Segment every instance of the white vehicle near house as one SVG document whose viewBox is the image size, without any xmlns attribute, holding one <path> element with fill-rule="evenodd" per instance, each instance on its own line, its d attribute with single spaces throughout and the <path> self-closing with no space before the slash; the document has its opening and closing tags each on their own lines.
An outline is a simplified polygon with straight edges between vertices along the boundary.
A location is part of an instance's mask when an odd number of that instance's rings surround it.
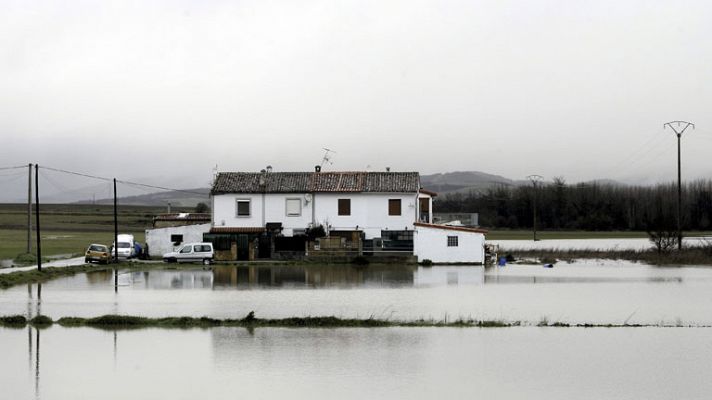
<svg viewBox="0 0 712 400">
<path fill-rule="evenodd" d="M 127 259 L 135 256 L 135 247 L 134 236 L 130 234 L 119 234 L 117 237 L 118 247 L 118 257 Z M 115 253 L 113 248 L 114 244 L 112 244 L 112 257 Z"/>
<path fill-rule="evenodd" d="M 212 243 L 206 242 L 202 242 L 200 243 L 188 243 L 184 244 L 172 252 L 167 253 L 163 255 L 163 261 L 168 263 L 181 262 L 201 262 L 205 265 L 209 265 L 212 261 L 214 256 L 214 252 Z"/>
</svg>

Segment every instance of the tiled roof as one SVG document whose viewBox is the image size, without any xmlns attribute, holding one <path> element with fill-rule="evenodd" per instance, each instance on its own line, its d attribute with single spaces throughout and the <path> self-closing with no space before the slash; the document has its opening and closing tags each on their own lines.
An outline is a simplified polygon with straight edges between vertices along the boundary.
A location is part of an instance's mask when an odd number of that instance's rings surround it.
<svg viewBox="0 0 712 400">
<path fill-rule="evenodd" d="M 402 193 L 415 193 L 420 189 L 419 174 L 415 172 L 272 172 L 268 173 L 232 172 L 221 172 L 216 178 L 211 191 L 212 194 L 236 193 L 288 193 L 333 192 L 340 193 L 347 192 Z M 260 178 L 264 178 L 264 185 L 260 185 Z"/>
<path fill-rule="evenodd" d="M 170 214 L 160 214 L 154 217 L 154 221 L 211 221 L 211 213 L 172 213 Z"/>
<path fill-rule="evenodd" d="M 415 228 L 420 227 L 438 229 L 467 232 L 487 234 L 488 230 L 477 228 L 473 228 L 456 226 L 452 226 L 437 224 L 423 223 L 418 222 L 414 223 Z"/>
<path fill-rule="evenodd" d="M 208 233 L 260 233 L 265 232 L 265 227 L 212 227 Z"/>
</svg>

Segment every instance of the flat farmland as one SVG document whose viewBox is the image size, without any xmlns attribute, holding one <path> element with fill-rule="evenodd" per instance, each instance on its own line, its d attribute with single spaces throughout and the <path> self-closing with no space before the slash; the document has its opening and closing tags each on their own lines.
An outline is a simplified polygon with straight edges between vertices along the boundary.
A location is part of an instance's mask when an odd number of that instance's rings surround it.
<svg viewBox="0 0 712 400">
<path fill-rule="evenodd" d="M 90 243 L 99 243 L 110 245 L 113 241 L 114 223 L 112 205 L 57 204 L 40 204 L 40 221 L 43 256 L 74 254 L 82 253 Z M 0 204 L 0 259 L 10 259 L 26 252 L 27 234 L 27 204 Z M 152 227 L 153 217 L 166 211 L 164 207 L 144 206 L 118 206 L 118 233 L 133 233 L 137 241 L 144 243 L 144 230 Z M 35 233 L 35 217 L 33 208 L 32 223 L 33 229 L 31 241 L 34 252 L 36 238 Z M 173 208 L 172 212 L 191 212 L 191 209 Z"/>
</svg>

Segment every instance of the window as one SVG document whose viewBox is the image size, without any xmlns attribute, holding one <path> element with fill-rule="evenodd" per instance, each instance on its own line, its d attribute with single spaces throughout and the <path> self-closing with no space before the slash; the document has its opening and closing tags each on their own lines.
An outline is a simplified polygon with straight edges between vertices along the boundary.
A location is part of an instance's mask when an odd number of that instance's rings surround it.
<svg viewBox="0 0 712 400">
<path fill-rule="evenodd" d="M 458 247 L 458 236 L 447 236 L 447 246 L 450 247 Z"/>
<path fill-rule="evenodd" d="M 289 216 L 300 216 L 302 207 L 301 204 L 301 199 L 297 198 L 289 198 L 287 199 L 286 200 L 286 215 Z"/>
<path fill-rule="evenodd" d="M 180 250 L 180 254 L 191 253 L 192 248 L 193 247 L 189 245 L 184 247 Z"/>
<path fill-rule="evenodd" d="M 211 251 L 211 247 L 208 245 L 194 245 L 193 248 L 194 252 L 209 252 Z"/>
<path fill-rule="evenodd" d="M 389 199 L 388 202 L 388 215 L 393 216 L 400 216 L 401 214 L 401 199 Z"/>
<path fill-rule="evenodd" d="M 338 215 L 343 216 L 347 216 L 351 215 L 351 204 L 350 199 L 338 199 Z"/>
<path fill-rule="evenodd" d="M 237 217 L 249 217 L 251 212 L 250 201 L 249 199 L 239 199 L 236 201 L 237 207 L 237 214 L 236 212 Z"/>
<path fill-rule="evenodd" d="M 173 234 L 172 233 L 170 241 L 174 243 L 174 245 L 177 245 L 183 242 L 183 235 L 181 234 Z"/>
</svg>

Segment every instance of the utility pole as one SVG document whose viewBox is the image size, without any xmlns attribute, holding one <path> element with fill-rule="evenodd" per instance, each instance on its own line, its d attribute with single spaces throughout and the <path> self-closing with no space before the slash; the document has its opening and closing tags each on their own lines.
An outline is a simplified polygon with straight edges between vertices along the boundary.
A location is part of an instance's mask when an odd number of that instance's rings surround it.
<svg viewBox="0 0 712 400">
<path fill-rule="evenodd" d="M 664 124 L 664 128 L 669 126 L 677 136 L 677 151 L 678 181 L 677 217 L 678 243 L 678 250 L 682 250 L 682 237 L 681 216 L 682 200 L 681 177 L 681 137 L 685 130 L 690 126 L 695 130 L 695 126 L 693 123 L 685 121 L 672 121 Z"/>
<path fill-rule="evenodd" d="M 29 255 L 31 252 L 31 235 L 32 225 L 31 226 L 32 209 L 32 163 L 28 163 L 28 186 L 27 209 L 27 246 L 26 251 Z"/>
<path fill-rule="evenodd" d="M 537 184 L 543 181 L 543 177 L 539 175 L 530 175 L 526 177 L 532 182 L 534 191 L 533 200 L 533 241 L 537 241 Z"/>
<path fill-rule="evenodd" d="M 40 214 L 39 209 L 40 205 L 39 198 L 39 188 L 38 181 L 39 183 L 38 174 L 39 168 L 38 164 L 35 164 L 35 206 L 36 228 L 36 238 L 37 244 L 36 249 L 36 253 L 38 265 L 38 271 L 41 271 L 42 264 L 41 251 L 41 242 L 40 219 Z"/>
<path fill-rule="evenodd" d="M 117 206 L 117 182 L 115 177 L 113 180 L 114 208 L 113 207 L 114 216 L 114 263 L 118 263 L 118 229 Z M 114 267 L 114 276 L 115 292 L 119 291 L 118 290 L 118 270 Z"/>
</svg>

